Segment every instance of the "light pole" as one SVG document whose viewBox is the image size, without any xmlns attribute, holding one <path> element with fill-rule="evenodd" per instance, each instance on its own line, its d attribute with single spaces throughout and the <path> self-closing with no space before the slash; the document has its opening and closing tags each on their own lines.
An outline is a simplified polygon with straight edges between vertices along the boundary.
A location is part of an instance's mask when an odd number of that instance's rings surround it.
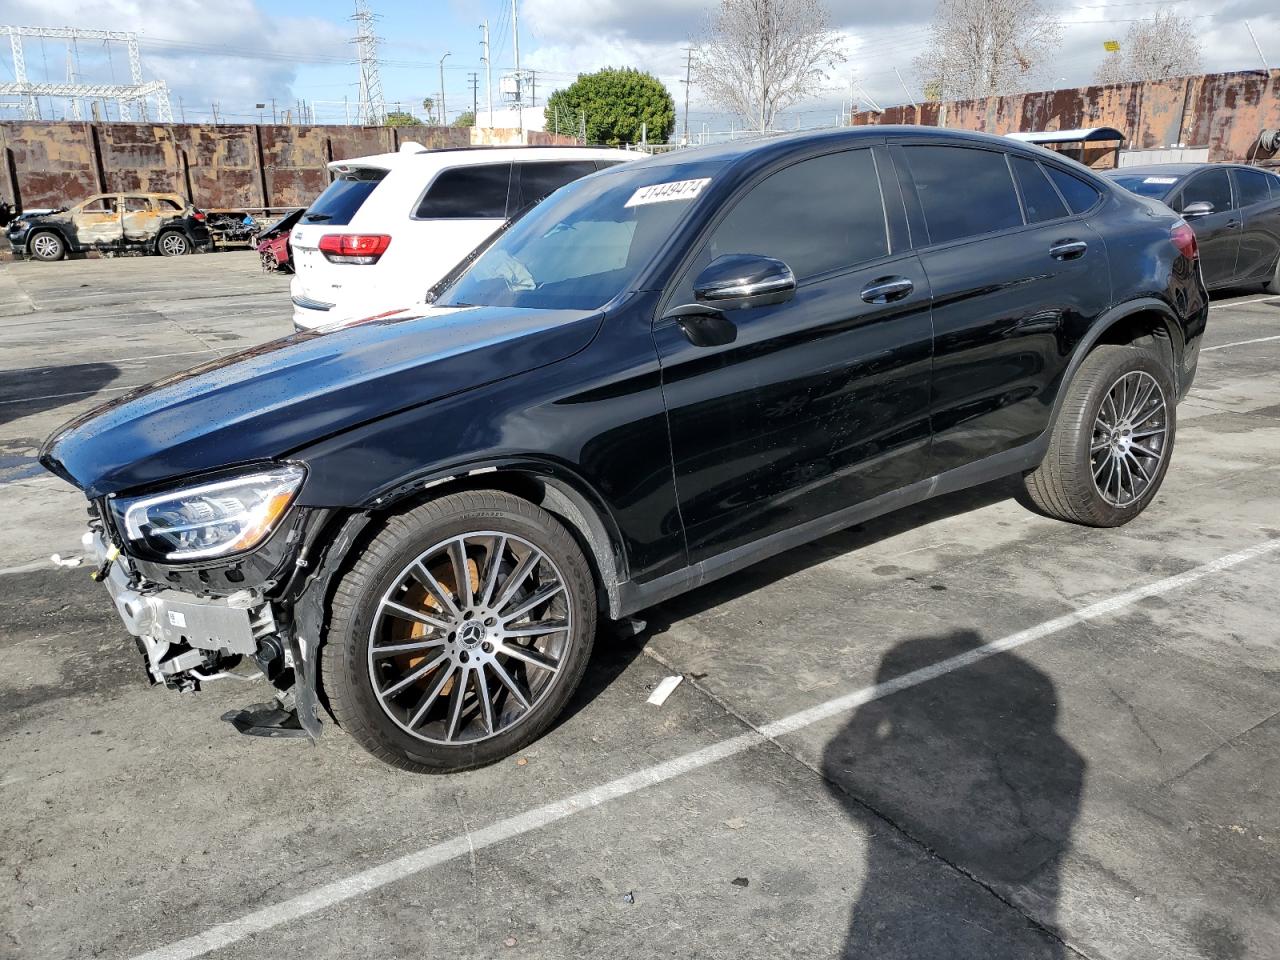
<svg viewBox="0 0 1280 960">
<path fill-rule="evenodd" d="M 451 54 L 447 52 L 440 58 L 439 65 L 440 87 L 440 122 L 442 126 L 447 125 L 447 113 L 445 105 L 445 95 L 443 66 L 444 60 Z"/>
</svg>

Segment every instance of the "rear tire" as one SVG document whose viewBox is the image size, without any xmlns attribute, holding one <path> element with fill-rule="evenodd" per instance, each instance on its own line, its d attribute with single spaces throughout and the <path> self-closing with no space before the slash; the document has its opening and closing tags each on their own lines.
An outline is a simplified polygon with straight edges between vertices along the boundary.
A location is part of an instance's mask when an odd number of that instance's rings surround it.
<svg viewBox="0 0 1280 960">
<path fill-rule="evenodd" d="M 1052 431 L 1049 448 L 1040 466 L 1025 475 L 1024 482 L 1031 500 L 1045 514 L 1064 521 L 1099 527 L 1115 527 L 1130 521 L 1144 510 L 1158 492 L 1172 456 L 1176 423 L 1175 390 L 1169 370 L 1156 353 L 1130 346 L 1100 346 L 1086 357 L 1070 384 Z"/>
<path fill-rule="evenodd" d="M 1263 284 L 1263 290 L 1268 293 L 1273 294 L 1280 294 L 1280 256 L 1278 256 L 1271 280 Z"/>
<path fill-rule="evenodd" d="M 28 240 L 28 249 L 33 258 L 45 262 L 53 262 L 61 260 L 65 256 L 66 250 L 65 243 L 58 234 L 46 230 L 35 233 Z"/>
<path fill-rule="evenodd" d="M 379 760 L 403 769 L 426 773 L 448 773 L 483 766 L 508 757 L 544 733 L 561 712 L 582 678 L 592 647 L 596 625 L 596 601 L 592 571 L 574 538 L 545 510 L 510 494 L 494 491 L 469 491 L 446 496 L 390 518 L 339 582 L 333 597 L 326 639 L 321 650 L 321 682 L 336 722 Z"/>
<path fill-rule="evenodd" d="M 170 230 L 160 235 L 157 240 L 156 247 L 160 255 L 168 257 L 186 255 L 191 252 L 191 242 L 185 234 L 175 230 Z"/>
</svg>

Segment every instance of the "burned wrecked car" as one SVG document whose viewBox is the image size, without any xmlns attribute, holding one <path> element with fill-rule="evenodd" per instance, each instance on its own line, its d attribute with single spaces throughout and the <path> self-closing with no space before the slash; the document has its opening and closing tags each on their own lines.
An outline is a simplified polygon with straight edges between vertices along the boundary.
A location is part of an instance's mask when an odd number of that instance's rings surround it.
<svg viewBox="0 0 1280 960">
<path fill-rule="evenodd" d="M 105 193 L 95 195 L 71 207 L 18 217 L 9 223 L 6 234 L 14 254 L 44 261 L 57 261 L 70 254 L 94 250 L 105 252 L 135 251 L 170 256 L 184 255 L 210 246 L 210 234 L 204 214 L 177 194 L 129 193 Z"/>
</svg>

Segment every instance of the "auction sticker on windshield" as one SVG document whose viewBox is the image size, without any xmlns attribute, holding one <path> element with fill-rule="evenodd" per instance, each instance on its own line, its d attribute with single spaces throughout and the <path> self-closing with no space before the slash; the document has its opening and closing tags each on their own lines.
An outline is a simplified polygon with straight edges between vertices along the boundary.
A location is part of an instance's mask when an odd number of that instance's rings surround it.
<svg viewBox="0 0 1280 960">
<path fill-rule="evenodd" d="M 1155 176 L 1147 176 L 1142 183 L 1151 184 L 1171 185 L 1177 183 L 1178 177 Z"/>
<path fill-rule="evenodd" d="M 656 184 L 637 189 L 624 206 L 631 207 L 662 202 L 694 199 L 710 181 L 710 177 Z"/>
</svg>

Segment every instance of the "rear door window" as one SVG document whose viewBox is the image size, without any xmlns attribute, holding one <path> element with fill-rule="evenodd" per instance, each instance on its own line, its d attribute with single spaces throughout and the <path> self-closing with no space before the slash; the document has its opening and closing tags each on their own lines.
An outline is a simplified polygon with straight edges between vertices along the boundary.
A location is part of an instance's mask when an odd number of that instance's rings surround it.
<svg viewBox="0 0 1280 960">
<path fill-rule="evenodd" d="M 150 204 L 148 199 L 144 197 L 130 196 L 124 197 L 124 209 L 126 213 L 145 212 L 150 210 Z"/>
<path fill-rule="evenodd" d="M 1190 180 L 1183 191 L 1180 210 L 1194 203 L 1207 202 L 1213 205 L 1214 212 L 1230 211 L 1233 207 L 1230 180 L 1226 169 L 1214 169 L 1197 175 Z"/>
<path fill-rule="evenodd" d="M 1092 208 L 1099 201 L 1100 195 L 1098 190 L 1083 180 L 1056 167 L 1045 163 L 1045 169 L 1070 208 L 1073 214 L 1081 214 Z"/>
<path fill-rule="evenodd" d="M 927 225 L 931 243 L 943 243 L 1020 226 L 1024 221 L 1004 153 L 967 147 L 915 145 L 905 149 L 911 174 Z"/>
<path fill-rule="evenodd" d="M 595 161 L 522 162 L 515 165 L 516 175 L 516 185 L 513 191 L 512 213 L 544 198 L 564 185 L 596 171 L 597 167 Z"/>
<path fill-rule="evenodd" d="M 386 176 L 387 170 L 372 168 L 355 168 L 341 173 L 308 208 L 302 219 L 303 224 L 322 224 L 328 226 L 347 225 L 367 199 Z"/>
<path fill-rule="evenodd" d="M 1067 216 L 1069 212 L 1065 204 L 1044 173 L 1039 164 L 1028 158 L 1011 156 L 1010 160 L 1023 200 L 1027 223 L 1038 223 Z"/>
<path fill-rule="evenodd" d="M 460 166 L 445 170 L 436 177 L 420 202 L 414 214 L 415 219 L 505 219 L 507 215 L 512 163 L 501 163 Z"/>
<path fill-rule="evenodd" d="M 1234 171 L 1240 198 L 1240 206 L 1244 207 L 1270 201 L 1271 195 L 1268 186 L 1269 177 L 1265 174 L 1252 170 L 1238 169 Z"/>
</svg>

